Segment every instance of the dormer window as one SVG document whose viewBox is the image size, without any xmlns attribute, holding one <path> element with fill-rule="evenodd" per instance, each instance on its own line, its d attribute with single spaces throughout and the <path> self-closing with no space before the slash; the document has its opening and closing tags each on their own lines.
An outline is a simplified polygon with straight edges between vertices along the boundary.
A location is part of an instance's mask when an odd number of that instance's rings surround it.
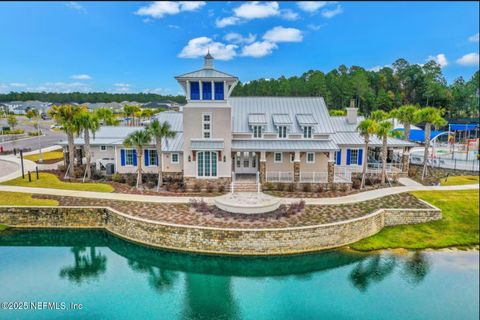
<svg viewBox="0 0 480 320">
<path fill-rule="evenodd" d="M 253 138 L 262 138 L 262 126 L 254 126 L 252 127 L 253 131 Z"/>
<path fill-rule="evenodd" d="M 307 126 L 303 127 L 303 137 L 309 139 L 313 138 L 312 137 L 312 127 L 310 126 Z"/>
<path fill-rule="evenodd" d="M 283 138 L 287 138 L 287 126 L 279 126 L 278 129 L 278 138 L 285 139 Z"/>
</svg>

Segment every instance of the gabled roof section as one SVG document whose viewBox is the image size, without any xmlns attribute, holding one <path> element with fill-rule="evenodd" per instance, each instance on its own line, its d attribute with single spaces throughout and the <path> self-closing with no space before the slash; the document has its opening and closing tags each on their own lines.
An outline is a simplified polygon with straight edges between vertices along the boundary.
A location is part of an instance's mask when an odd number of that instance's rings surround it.
<svg viewBox="0 0 480 320">
<path fill-rule="evenodd" d="M 183 132 L 183 113 L 181 112 L 169 111 L 165 111 L 159 113 L 155 115 L 155 118 L 161 123 L 166 121 L 170 124 L 171 128 L 172 131 L 181 132 Z"/>
<path fill-rule="evenodd" d="M 305 126 L 309 126 L 316 125 L 317 123 L 317 122 L 313 116 L 312 114 L 297 114 L 296 117 L 298 124 L 303 127 Z"/>
<path fill-rule="evenodd" d="M 267 123 L 266 115 L 263 113 L 253 113 L 248 115 L 248 124 L 249 126 L 256 125 L 266 125 Z"/>
<path fill-rule="evenodd" d="M 233 128 L 232 129 L 233 133 L 246 133 L 250 132 L 248 117 L 249 114 L 258 113 L 265 113 L 267 120 L 271 120 L 266 124 L 265 133 L 276 133 L 277 131 L 272 120 L 272 114 L 288 114 L 291 119 L 295 119 L 297 114 L 311 114 L 317 123 L 313 127 L 315 134 L 328 134 L 334 132 L 324 100 L 320 97 L 230 97 L 228 101 L 232 109 Z M 297 122 L 292 122 L 290 129 L 290 134 L 301 134 L 303 131 Z"/>
<path fill-rule="evenodd" d="M 174 78 L 178 80 L 196 78 L 210 78 L 227 79 L 225 78 L 232 79 L 238 79 L 238 78 L 232 75 L 213 69 L 202 68 L 202 69 L 180 75 Z"/>
<path fill-rule="evenodd" d="M 292 123 L 292 121 L 289 114 L 272 114 L 272 119 L 273 123 L 275 126 L 286 125 L 291 125 Z"/>
</svg>

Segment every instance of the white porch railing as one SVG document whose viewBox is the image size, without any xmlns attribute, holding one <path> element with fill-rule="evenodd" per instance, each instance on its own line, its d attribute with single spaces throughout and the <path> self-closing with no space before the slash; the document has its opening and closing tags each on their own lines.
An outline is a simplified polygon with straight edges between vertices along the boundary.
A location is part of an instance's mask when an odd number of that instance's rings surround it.
<svg viewBox="0 0 480 320">
<path fill-rule="evenodd" d="M 328 172 L 300 172 L 300 182 L 303 183 L 327 183 L 328 181 Z"/>
<path fill-rule="evenodd" d="M 360 173 L 362 172 L 363 168 L 361 165 L 339 166 L 335 165 L 335 171 L 341 172 Z M 368 163 L 367 166 L 367 173 L 370 174 L 380 174 L 382 169 L 382 163 Z M 387 163 L 386 166 L 386 172 L 388 173 L 397 172 L 401 172 L 401 163 Z"/>
<path fill-rule="evenodd" d="M 342 166 L 344 167 L 336 166 L 335 165 L 334 172 L 334 183 L 351 183 L 352 181 L 351 177 L 352 171 L 348 170 L 348 167 Z"/>
<path fill-rule="evenodd" d="M 269 182 L 293 182 L 293 173 L 291 172 L 283 172 L 271 171 L 267 171 L 266 174 L 266 181 Z"/>
</svg>

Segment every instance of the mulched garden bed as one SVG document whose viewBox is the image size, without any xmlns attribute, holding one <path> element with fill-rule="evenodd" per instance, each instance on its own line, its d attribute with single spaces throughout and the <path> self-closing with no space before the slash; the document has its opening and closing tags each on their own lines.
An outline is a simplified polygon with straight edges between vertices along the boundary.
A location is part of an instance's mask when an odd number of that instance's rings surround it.
<svg viewBox="0 0 480 320">
<path fill-rule="evenodd" d="M 324 224 L 346 220 L 363 216 L 381 208 L 428 208 L 428 206 L 409 193 L 402 194 L 392 195 L 377 199 L 353 204 L 337 205 L 306 206 L 304 211 L 286 216 L 280 216 L 276 214 L 261 214 L 251 215 L 233 214 L 217 209 L 207 213 L 196 212 L 189 204 L 173 204 L 157 203 L 122 201 L 41 195 L 33 195 L 34 198 L 49 199 L 55 199 L 63 206 L 106 206 L 128 214 L 159 221 L 170 223 L 201 226 L 237 228 L 278 228 Z"/>
</svg>

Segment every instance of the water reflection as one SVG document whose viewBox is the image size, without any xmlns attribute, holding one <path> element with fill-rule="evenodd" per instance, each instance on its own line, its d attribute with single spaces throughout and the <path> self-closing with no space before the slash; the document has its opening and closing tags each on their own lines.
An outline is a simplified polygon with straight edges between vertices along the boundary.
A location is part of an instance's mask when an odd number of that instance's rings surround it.
<svg viewBox="0 0 480 320">
<path fill-rule="evenodd" d="M 85 281 L 98 278 L 102 274 L 106 272 L 107 259 L 106 256 L 96 250 L 96 247 L 89 247 L 89 251 L 84 247 L 72 247 L 71 251 L 74 257 L 74 264 L 71 266 L 67 266 L 62 268 L 59 273 L 60 277 L 67 279 L 72 282 L 79 284 Z"/>
<path fill-rule="evenodd" d="M 179 277 L 179 273 L 175 271 L 169 270 L 165 270 L 161 268 L 146 264 L 130 259 L 128 259 L 128 264 L 130 268 L 134 271 L 142 273 L 146 273 L 148 276 L 148 281 L 151 287 L 158 292 L 166 291 L 173 286 L 175 282 Z"/>
<path fill-rule="evenodd" d="M 355 288 L 365 293 L 371 285 L 382 281 L 392 274 L 396 267 L 400 265 L 402 279 L 413 285 L 417 285 L 424 280 L 429 271 L 430 264 L 427 258 L 423 253 L 418 251 L 406 254 L 406 256 L 399 257 L 392 254 L 375 254 L 364 260 L 357 263 L 349 275 L 349 279 Z"/>
</svg>

